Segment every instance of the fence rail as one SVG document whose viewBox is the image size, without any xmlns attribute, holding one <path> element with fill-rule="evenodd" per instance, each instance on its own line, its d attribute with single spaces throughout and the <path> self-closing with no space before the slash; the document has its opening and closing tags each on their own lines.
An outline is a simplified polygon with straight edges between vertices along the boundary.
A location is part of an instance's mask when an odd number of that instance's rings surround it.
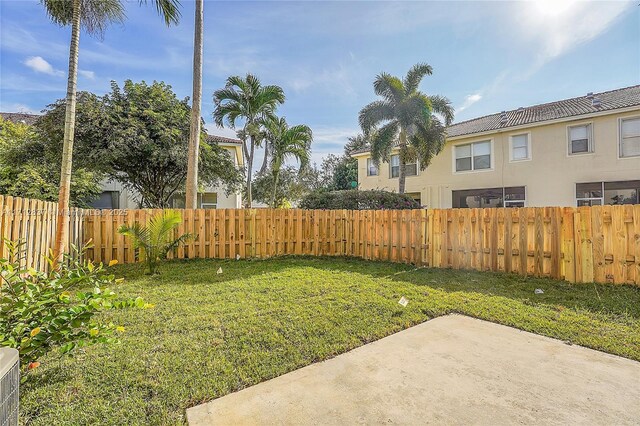
<svg viewBox="0 0 640 426">
<path fill-rule="evenodd" d="M 183 221 L 175 233 L 193 233 L 199 237 L 176 249 L 171 258 L 263 258 L 281 255 L 353 256 L 371 260 L 384 260 L 434 267 L 509 272 L 527 276 L 548 277 L 575 282 L 591 282 L 640 285 L 640 205 L 619 206 L 468 209 L 401 210 L 352 211 L 342 210 L 256 209 L 182 210 Z M 128 239 L 117 233 L 117 228 L 124 223 L 144 222 L 162 210 L 91 210 L 73 209 L 67 219 L 71 221 L 70 242 L 75 244 L 92 239 L 94 247 L 86 255 L 93 260 L 107 262 L 115 258 L 122 263 L 136 262 L 139 257 Z M 57 217 L 56 204 L 8 197 L 0 198 L 0 231 L 5 238 L 26 238 L 30 252 L 27 262 L 33 267 L 43 267 L 42 254 L 53 245 L 52 239 Z M 26 214 L 23 209 L 44 207 L 39 215 Z"/>
</svg>

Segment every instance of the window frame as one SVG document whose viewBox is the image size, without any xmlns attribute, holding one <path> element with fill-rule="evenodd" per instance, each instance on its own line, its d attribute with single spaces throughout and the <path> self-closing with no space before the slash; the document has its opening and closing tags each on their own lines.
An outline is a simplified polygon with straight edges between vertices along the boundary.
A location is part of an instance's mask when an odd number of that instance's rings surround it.
<svg viewBox="0 0 640 426">
<path fill-rule="evenodd" d="M 391 179 L 395 179 L 399 178 L 400 172 L 400 161 L 399 154 L 392 154 L 389 160 L 389 178 Z M 393 167 L 393 160 L 394 156 L 398 158 L 398 165 Z M 395 167 L 399 168 L 398 169 L 398 174 L 397 176 L 393 176 L 393 168 Z"/>
<path fill-rule="evenodd" d="M 568 125 L 566 127 L 566 139 L 567 155 L 568 157 L 586 155 L 590 155 L 595 153 L 595 146 L 593 126 L 593 121 L 588 121 L 590 122 L 586 122 Z M 571 132 L 571 128 L 581 127 L 585 127 L 585 125 L 588 129 L 588 148 L 586 152 L 582 152 L 572 153 L 571 150 L 572 145 Z"/>
<path fill-rule="evenodd" d="M 618 118 L 618 159 L 636 159 L 640 157 L 640 155 L 626 156 L 622 156 L 622 144 L 623 140 L 622 133 L 622 129 L 623 121 L 628 120 L 640 120 L 640 115 L 631 115 L 633 116 L 622 117 Z"/>
<path fill-rule="evenodd" d="M 518 133 L 514 133 L 509 135 L 509 162 L 523 162 L 532 160 L 532 151 L 531 132 L 522 132 Z M 520 159 L 515 159 L 513 155 L 514 150 L 513 143 L 513 138 L 518 136 L 522 136 L 527 135 L 527 157 Z"/>
<path fill-rule="evenodd" d="M 576 182 L 574 186 L 574 194 L 576 205 L 576 207 L 579 207 L 579 201 L 590 201 L 599 200 L 601 204 L 596 204 L 601 206 L 605 205 L 604 200 L 604 181 L 599 181 L 601 182 L 595 181 L 597 182 Z M 601 197 L 577 197 L 577 186 L 581 184 L 594 184 L 596 183 L 600 183 L 601 189 Z"/>
<path fill-rule="evenodd" d="M 414 163 L 406 163 L 405 166 L 405 177 L 414 177 L 419 175 L 420 174 L 419 163 L 417 157 Z M 406 167 L 414 164 L 415 164 L 416 169 L 416 173 L 414 174 L 407 174 L 406 171 Z"/>
<path fill-rule="evenodd" d="M 471 142 L 457 143 L 459 144 L 452 145 L 452 168 L 453 174 L 481 173 L 483 172 L 494 171 L 495 165 L 494 138 L 489 138 L 487 139 L 482 139 Z M 488 142 L 490 146 L 490 167 L 482 169 L 474 169 L 474 152 L 473 145 Z M 458 171 L 456 166 L 457 166 L 456 148 L 461 146 L 465 146 L 467 145 L 471 146 L 471 169 Z"/>
<path fill-rule="evenodd" d="M 490 188 L 477 188 L 471 189 L 453 190 L 451 191 L 452 199 L 452 206 L 455 202 L 454 193 L 462 191 L 480 191 L 497 190 L 501 190 L 501 194 L 502 206 L 490 207 L 476 207 L 479 208 L 523 208 L 527 206 L 528 194 L 527 185 L 519 185 L 517 186 L 502 187 Z M 506 188 L 522 188 L 524 191 L 524 200 L 506 200 Z M 451 207 L 454 208 L 475 208 L 473 207 Z M 514 205 L 522 203 L 522 206 Z"/>
<path fill-rule="evenodd" d="M 367 176 L 379 176 L 379 171 L 380 173 L 379 167 L 375 165 L 375 164 L 372 157 L 368 157 L 366 160 L 366 164 Z M 375 166 L 375 174 L 370 173 L 371 171 L 371 166 L 372 164 L 374 168 Z"/>
</svg>

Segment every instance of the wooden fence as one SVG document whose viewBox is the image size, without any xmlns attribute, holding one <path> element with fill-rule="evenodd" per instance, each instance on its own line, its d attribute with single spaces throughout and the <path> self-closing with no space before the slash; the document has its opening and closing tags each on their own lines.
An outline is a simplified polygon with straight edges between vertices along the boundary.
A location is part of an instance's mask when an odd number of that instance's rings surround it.
<svg viewBox="0 0 640 426">
<path fill-rule="evenodd" d="M 340 210 L 254 209 L 182 210 L 183 221 L 175 233 L 194 233 L 198 237 L 177 249 L 171 256 L 177 258 L 263 258 L 282 255 L 353 256 L 371 260 L 385 260 L 433 267 L 511 272 L 527 276 L 548 277 L 575 282 L 591 282 L 640 285 L 640 205 L 568 208 L 519 208 L 350 211 Z M 94 246 L 86 255 L 94 260 L 105 262 L 115 259 L 122 263 L 136 262 L 139 257 L 128 239 L 117 233 L 117 228 L 124 223 L 144 222 L 161 210 L 88 210 L 74 209 L 69 217 L 72 227 L 70 241 L 76 244 L 92 239 Z M 0 232 L 5 238 L 26 238 L 31 253 L 29 258 L 34 267 L 42 267 L 41 254 L 51 247 L 56 218 L 56 205 L 50 203 L 6 197 L 3 202 L 1 197 Z M 45 206 L 40 215 L 24 214 L 24 208 L 35 208 Z"/>
<path fill-rule="evenodd" d="M 0 258 L 6 258 L 7 254 L 6 240 L 22 240 L 25 244 L 25 258 L 26 266 L 41 270 L 47 269 L 48 265 L 46 258 L 54 247 L 55 234 L 58 218 L 58 212 L 57 203 L 0 195 Z M 68 244 L 79 246 L 84 240 L 84 215 L 87 210 L 72 208 L 64 216 L 70 223 Z"/>
</svg>

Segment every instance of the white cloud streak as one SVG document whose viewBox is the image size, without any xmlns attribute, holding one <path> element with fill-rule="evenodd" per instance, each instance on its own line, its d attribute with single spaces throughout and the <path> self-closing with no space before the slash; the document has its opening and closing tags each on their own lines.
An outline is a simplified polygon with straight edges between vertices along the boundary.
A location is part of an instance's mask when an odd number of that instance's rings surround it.
<svg viewBox="0 0 640 426">
<path fill-rule="evenodd" d="M 476 103 L 482 99 L 483 95 L 479 93 L 475 93 L 466 96 L 464 101 L 461 106 L 457 108 L 457 112 L 461 112 L 467 109 L 472 105 Z"/>
<path fill-rule="evenodd" d="M 25 65 L 34 71 L 37 72 L 59 77 L 64 76 L 64 72 L 60 70 L 56 70 L 50 63 L 40 56 L 34 56 L 27 58 L 24 62 Z"/>
</svg>

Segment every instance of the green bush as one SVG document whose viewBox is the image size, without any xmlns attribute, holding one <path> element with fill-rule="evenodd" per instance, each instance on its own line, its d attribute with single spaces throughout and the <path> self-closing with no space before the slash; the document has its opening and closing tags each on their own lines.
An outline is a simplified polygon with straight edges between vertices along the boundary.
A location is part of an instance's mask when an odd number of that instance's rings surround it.
<svg viewBox="0 0 640 426">
<path fill-rule="evenodd" d="M 56 347 L 63 355 L 75 349 L 97 343 L 108 343 L 116 341 L 115 333 L 124 331 L 123 327 L 100 321 L 98 314 L 107 309 L 122 309 L 128 307 L 151 307 L 140 298 L 124 300 L 115 300 L 116 294 L 108 288 L 118 283 L 114 276 L 107 273 L 102 263 L 96 265 L 88 260 L 79 260 L 87 246 L 75 252 L 73 256 L 66 255 L 58 269 L 48 273 L 22 268 L 21 263 L 25 255 L 25 243 L 5 240 L 9 256 L 0 260 L 0 345 L 15 348 L 19 351 L 21 364 L 26 369 L 32 369 L 40 365 L 36 360 Z"/>
<path fill-rule="evenodd" d="M 305 209 L 336 209 L 359 210 L 403 209 L 420 209 L 420 204 L 407 195 L 380 190 L 344 190 L 342 191 L 331 191 L 325 192 L 321 191 L 310 193 L 300 202 L 299 207 Z"/>
</svg>

